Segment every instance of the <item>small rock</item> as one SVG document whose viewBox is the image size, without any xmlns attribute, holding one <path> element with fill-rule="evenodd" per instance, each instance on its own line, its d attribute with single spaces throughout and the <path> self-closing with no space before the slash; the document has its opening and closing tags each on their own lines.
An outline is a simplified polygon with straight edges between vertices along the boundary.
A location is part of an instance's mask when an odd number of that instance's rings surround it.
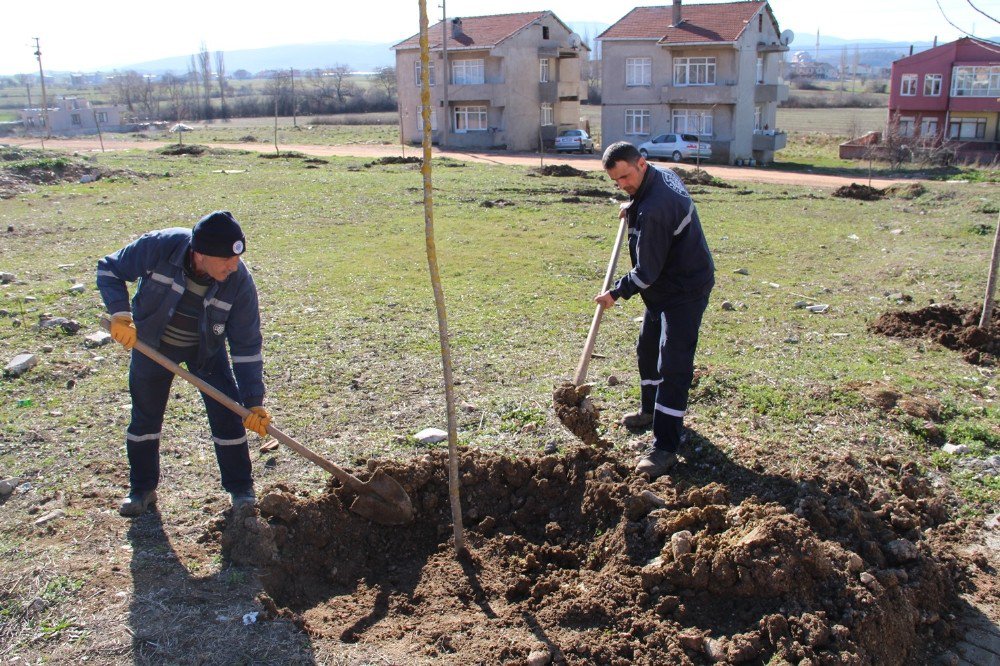
<svg viewBox="0 0 1000 666">
<path fill-rule="evenodd" d="M 969 453 L 970 450 L 968 446 L 963 444 L 958 445 L 950 443 L 947 443 L 942 446 L 942 450 L 946 453 L 956 455 L 963 455 Z"/>
<path fill-rule="evenodd" d="M 463 402 L 460 406 L 461 410 L 467 413 L 475 412 L 477 408 L 475 405 L 467 402 Z"/>
<path fill-rule="evenodd" d="M 556 444 L 550 442 L 550 443 L 546 444 L 543 451 L 545 455 L 552 455 L 558 452 L 558 448 Z"/>
<path fill-rule="evenodd" d="M 727 656 L 728 641 L 724 639 L 705 638 L 704 643 L 704 651 L 709 660 L 716 662 L 723 661 Z"/>
<path fill-rule="evenodd" d="M 734 311 L 735 307 L 732 302 L 728 301 L 729 300 L 724 300 L 721 305 L 722 310 L 729 311 Z"/>
<path fill-rule="evenodd" d="M 7 284 L 15 281 L 17 277 L 13 274 L 5 272 L 0 272 L 0 284 Z M 9 231 L 13 230 L 10 227 L 8 230 Z"/>
<path fill-rule="evenodd" d="M 867 572 L 862 572 L 859 577 L 861 583 L 867 587 L 871 587 L 873 585 L 877 582 L 875 577 L 871 573 Z"/>
<path fill-rule="evenodd" d="M 109 344 L 112 340 L 111 335 L 104 331 L 99 331 L 84 337 L 84 344 L 88 347 L 94 348 L 103 346 Z"/>
<path fill-rule="evenodd" d="M 422 444 L 431 444 L 440 442 L 446 440 L 448 437 L 448 433 L 438 428 L 425 428 L 414 435 L 415 439 Z"/>
<path fill-rule="evenodd" d="M 736 274 L 745 275 L 749 275 L 749 273 L 748 269 L 742 267 L 732 271 Z"/>
<path fill-rule="evenodd" d="M 36 597 L 27 605 L 24 612 L 29 617 L 33 617 L 38 615 L 45 609 L 46 605 L 45 601 L 41 597 Z"/>
<path fill-rule="evenodd" d="M 527 662 L 528 666 L 544 666 L 551 663 L 551 656 L 548 650 L 534 650 L 528 655 Z"/>
<path fill-rule="evenodd" d="M 17 485 L 17 479 L 12 478 L 0 480 L 0 497 L 5 497 L 11 494 Z"/>
<path fill-rule="evenodd" d="M 693 549 L 691 542 L 692 536 L 691 532 L 687 530 L 682 530 L 671 535 L 671 547 L 675 560 L 683 555 L 691 553 Z"/>
<path fill-rule="evenodd" d="M 65 512 L 61 509 L 57 509 L 47 513 L 35 520 L 35 526 L 40 526 L 57 519 L 66 516 Z"/>
<path fill-rule="evenodd" d="M 615 375 L 610 375 L 607 380 L 608 386 L 616 386 L 621 383 L 620 379 Z"/>
<path fill-rule="evenodd" d="M 80 283 L 76 283 L 70 287 L 68 291 L 71 293 L 83 293 L 86 289 L 85 285 Z"/>
<path fill-rule="evenodd" d="M 828 304 L 815 304 L 806 307 L 807 310 L 813 313 L 824 313 L 828 310 L 829 306 Z"/>
<path fill-rule="evenodd" d="M 904 539 L 897 539 L 885 544 L 884 550 L 891 560 L 897 563 L 901 564 L 913 561 L 919 558 L 919 551 L 915 545 L 911 541 Z"/>
<path fill-rule="evenodd" d="M 659 496 L 647 489 L 642 491 L 639 496 L 645 503 L 654 508 L 662 508 L 666 506 L 666 502 Z"/>
<path fill-rule="evenodd" d="M 793 335 L 789 335 L 789 336 L 785 338 L 783 342 L 787 343 L 788 344 L 797 344 L 799 343 L 799 339 L 797 336 Z"/>
<path fill-rule="evenodd" d="M 38 362 L 37 357 L 33 354 L 26 353 L 15 356 L 7 365 L 4 370 L 4 376 L 9 377 L 18 377 L 24 374 L 36 366 Z"/>
<path fill-rule="evenodd" d="M 51 353 L 54 349 L 55 348 L 51 345 L 44 345 L 41 350 L 45 353 Z"/>
<path fill-rule="evenodd" d="M 794 307 L 798 309 L 806 308 L 809 305 L 809 301 L 801 300 L 794 302 Z"/>
<path fill-rule="evenodd" d="M 689 631 L 678 635 L 678 641 L 682 648 L 697 652 L 703 652 L 705 648 L 705 637 L 700 633 L 693 631 Z"/>
</svg>

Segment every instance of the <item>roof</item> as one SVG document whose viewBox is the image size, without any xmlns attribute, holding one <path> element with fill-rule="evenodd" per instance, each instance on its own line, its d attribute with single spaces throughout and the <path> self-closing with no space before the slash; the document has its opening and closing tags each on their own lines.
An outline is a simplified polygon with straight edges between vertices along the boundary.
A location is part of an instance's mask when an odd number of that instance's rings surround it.
<svg viewBox="0 0 1000 666">
<path fill-rule="evenodd" d="M 918 53 L 895 60 L 892 65 L 914 65 L 926 60 L 934 60 L 946 52 L 956 58 L 960 50 L 964 51 L 963 55 L 967 55 L 969 51 L 982 51 L 984 55 L 993 54 L 988 60 L 1000 61 L 1000 52 L 993 43 L 972 37 L 963 37 L 954 41 L 939 45 Z"/>
<path fill-rule="evenodd" d="M 601 40 L 632 39 L 655 39 L 662 43 L 707 43 L 736 41 L 756 14 L 768 4 L 764 1 L 753 0 L 737 2 L 706 4 L 681 4 L 681 24 L 673 26 L 673 6 L 636 7 L 597 37 Z"/>
<path fill-rule="evenodd" d="M 446 29 L 448 49 L 492 48 L 530 25 L 535 21 L 552 13 L 547 11 L 530 12 L 472 17 L 461 17 L 462 34 L 457 39 L 453 37 L 450 24 Z M 429 50 L 441 49 L 442 20 L 428 28 Z M 419 32 L 391 48 L 402 49 L 419 48 Z"/>
</svg>

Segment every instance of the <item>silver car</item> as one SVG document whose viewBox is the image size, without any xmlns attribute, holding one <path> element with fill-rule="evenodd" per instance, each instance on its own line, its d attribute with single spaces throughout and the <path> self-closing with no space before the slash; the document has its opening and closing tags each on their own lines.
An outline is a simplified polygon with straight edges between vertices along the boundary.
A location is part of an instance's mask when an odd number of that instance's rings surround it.
<svg viewBox="0 0 1000 666">
<path fill-rule="evenodd" d="M 585 130 L 579 129 L 570 129 L 561 131 L 555 140 L 555 151 L 573 151 L 582 153 L 587 152 L 592 154 L 594 151 L 594 141 Z"/>
<path fill-rule="evenodd" d="M 712 154 L 710 142 L 699 140 L 698 136 L 691 134 L 682 134 L 668 133 L 659 135 L 639 145 L 638 148 L 641 155 L 646 158 L 659 158 L 670 159 L 677 163 L 684 159 L 692 159 L 696 157 L 703 159 L 710 158 Z"/>
</svg>

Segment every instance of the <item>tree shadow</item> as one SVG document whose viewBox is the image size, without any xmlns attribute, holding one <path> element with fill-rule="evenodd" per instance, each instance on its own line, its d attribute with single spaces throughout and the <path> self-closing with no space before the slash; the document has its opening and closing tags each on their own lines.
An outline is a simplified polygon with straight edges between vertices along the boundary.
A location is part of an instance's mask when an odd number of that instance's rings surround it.
<svg viewBox="0 0 1000 666">
<path fill-rule="evenodd" d="M 199 566 L 199 559 L 180 557 L 165 529 L 159 509 L 155 508 L 132 521 L 127 533 L 132 552 L 130 567 L 133 589 L 127 630 L 132 637 L 132 657 L 135 664 L 173 663 L 182 664 L 273 663 L 292 664 L 316 664 L 309 639 L 286 622 L 244 622 L 244 615 L 260 609 L 253 600 L 260 587 L 251 571 L 233 567 L 215 574 L 199 577 L 188 567 Z M 187 545 L 179 538 L 177 542 L 182 549 Z"/>
</svg>

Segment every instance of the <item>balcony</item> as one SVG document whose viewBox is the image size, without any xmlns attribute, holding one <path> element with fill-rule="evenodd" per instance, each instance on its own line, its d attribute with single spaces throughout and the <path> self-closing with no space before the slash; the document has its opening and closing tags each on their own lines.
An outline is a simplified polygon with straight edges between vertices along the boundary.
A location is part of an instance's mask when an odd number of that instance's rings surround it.
<svg viewBox="0 0 1000 666">
<path fill-rule="evenodd" d="M 581 83 L 578 81 L 560 81 L 558 84 L 557 93 L 560 101 L 580 99 L 581 91 Z"/>
<path fill-rule="evenodd" d="M 780 103 L 788 100 L 789 88 L 786 84 L 756 84 L 754 95 L 754 100 L 756 104 L 767 103 Z"/>
<path fill-rule="evenodd" d="M 448 88 L 448 96 L 449 102 L 487 102 L 492 106 L 504 106 L 505 84 L 501 83 L 483 83 L 481 84 L 451 84 Z"/>
<path fill-rule="evenodd" d="M 737 97 L 737 87 L 735 81 L 727 81 L 715 85 L 705 86 L 683 86 L 669 85 L 661 87 L 661 103 L 702 104 L 735 104 Z"/>
<path fill-rule="evenodd" d="M 787 143 L 787 136 L 785 132 L 774 130 L 755 130 L 753 136 L 752 149 L 755 151 L 776 151 L 785 148 Z"/>
</svg>

